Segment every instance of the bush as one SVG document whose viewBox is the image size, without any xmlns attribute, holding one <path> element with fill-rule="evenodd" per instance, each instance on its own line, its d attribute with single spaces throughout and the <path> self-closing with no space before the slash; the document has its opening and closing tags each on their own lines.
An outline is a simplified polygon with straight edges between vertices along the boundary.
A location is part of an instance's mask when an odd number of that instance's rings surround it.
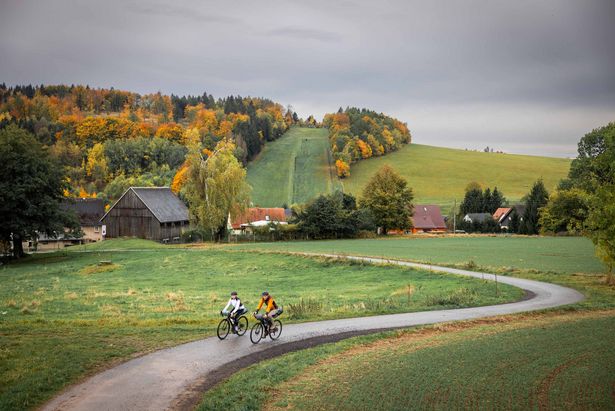
<svg viewBox="0 0 615 411">
<path fill-rule="evenodd" d="M 192 229 L 184 231 L 181 235 L 181 241 L 184 243 L 190 243 L 208 241 L 212 241 L 212 236 L 210 231 L 196 228 L 197 229 Z"/>
<path fill-rule="evenodd" d="M 323 304 L 319 300 L 311 298 L 305 299 L 301 298 L 298 303 L 294 304 L 288 304 L 288 310 L 289 318 L 294 319 L 302 319 L 307 318 L 314 317 L 322 312 Z"/>
<path fill-rule="evenodd" d="M 376 232 L 374 231 L 360 230 L 357 235 L 356 237 L 360 239 L 366 239 L 377 238 L 378 236 Z"/>
<path fill-rule="evenodd" d="M 428 305 L 453 306 L 464 307 L 474 304 L 476 297 L 476 291 L 465 287 L 463 287 L 458 289 L 447 295 L 442 295 L 432 296 L 428 297 L 426 301 Z"/>
</svg>

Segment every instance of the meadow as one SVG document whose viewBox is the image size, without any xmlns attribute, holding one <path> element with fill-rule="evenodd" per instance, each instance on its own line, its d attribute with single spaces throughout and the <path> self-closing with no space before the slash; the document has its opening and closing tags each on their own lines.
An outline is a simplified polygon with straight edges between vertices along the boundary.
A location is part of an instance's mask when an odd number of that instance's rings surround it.
<svg viewBox="0 0 615 411">
<path fill-rule="evenodd" d="M 513 236 L 481 236 L 459 235 L 458 236 L 424 237 L 418 236 L 369 239 L 359 239 L 240 244 L 234 247 L 241 249 L 252 249 L 287 252 L 299 252 L 345 254 L 391 258 L 460 267 L 474 266 L 474 268 L 503 272 L 513 272 L 534 271 L 569 274 L 579 273 L 590 274 L 604 273 L 605 267 L 595 255 L 594 247 L 591 241 L 583 237 L 535 237 Z"/>
<path fill-rule="evenodd" d="M 237 251 L 224 247 L 193 248 L 167 247 L 141 240 L 111 240 L 86 247 L 76 247 L 69 251 L 36 255 L 0 268 L 0 399 L 0 410 L 35 408 L 67 385 L 104 368 L 146 352 L 213 335 L 230 291 L 237 290 L 249 309 L 255 307 L 260 292 L 267 288 L 285 308 L 284 320 L 290 322 L 493 304 L 520 299 L 522 290 L 500 286 L 498 296 L 491 282 L 384 265 L 379 266 L 317 258 L 255 252 Z"/>
<path fill-rule="evenodd" d="M 372 409 L 378 410 L 439 409 L 612 409 L 615 405 L 612 389 L 615 379 L 615 310 L 595 312 L 573 312 L 542 314 L 530 314 L 424 327 L 357 338 L 293 353 L 255 365 L 235 375 L 206 394 L 199 409 L 258 410 L 262 409 L 339 410 Z"/>
<path fill-rule="evenodd" d="M 322 194 L 330 193 L 341 186 L 331 165 L 327 129 L 318 129 L 293 127 L 278 140 L 266 144 L 257 158 L 248 164 L 247 171 L 247 181 L 253 187 L 252 200 L 255 206 L 266 207 L 280 207 L 297 203 L 304 203 Z"/>
<path fill-rule="evenodd" d="M 476 181 L 484 187 L 498 188 L 510 202 L 517 202 L 528 193 L 533 183 L 539 178 L 543 179 L 546 187 L 549 191 L 553 190 L 561 179 L 567 176 L 571 160 L 559 158 L 468 151 L 417 144 L 410 144 L 384 156 L 360 161 L 351 166 L 351 176 L 343 180 L 344 190 L 357 196 L 361 195 L 363 188 L 375 172 L 385 164 L 389 164 L 408 181 L 413 190 L 416 204 L 439 204 L 447 214 L 456 198 L 458 206 L 463 199 L 465 188 L 469 182 Z"/>
</svg>

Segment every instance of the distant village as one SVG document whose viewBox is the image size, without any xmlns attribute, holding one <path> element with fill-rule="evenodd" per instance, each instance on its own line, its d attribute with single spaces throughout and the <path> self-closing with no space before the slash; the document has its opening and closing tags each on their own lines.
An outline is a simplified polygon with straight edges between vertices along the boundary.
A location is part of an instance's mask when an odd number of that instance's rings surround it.
<svg viewBox="0 0 615 411">
<path fill-rule="evenodd" d="M 182 242 L 182 234 L 190 228 L 189 211 L 183 201 L 167 187 L 130 187 L 123 194 L 106 212 L 103 200 L 94 198 L 80 198 L 68 200 L 61 205 L 63 209 L 74 212 L 80 222 L 81 232 L 77 235 L 61 233 L 54 237 L 39 234 L 37 238 L 24 243 L 24 249 L 31 251 L 41 251 L 59 249 L 70 246 L 98 242 L 110 238 L 128 237 L 152 240 L 165 244 Z M 267 208 L 253 207 L 235 218 L 228 217 L 227 229 L 232 238 L 239 238 L 252 235 L 258 228 L 288 225 L 292 218 L 292 210 L 283 208 Z M 412 228 L 408 230 L 388 230 L 387 235 L 405 235 L 427 233 L 441 234 L 451 232 L 464 233 L 464 230 L 456 230 L 455 223 L 443 216 L 439 206 L 427 204 L 415 204 L 412 220 Z M 498 208 L 494 213 L 469 213 L 456 223 L 481 224 L 489 220 L 494 221 L 504 233 L 509 229 L 513 212 L 523 217 L 525 207 L 521 205 L 514 206 Z"/>
</svg>

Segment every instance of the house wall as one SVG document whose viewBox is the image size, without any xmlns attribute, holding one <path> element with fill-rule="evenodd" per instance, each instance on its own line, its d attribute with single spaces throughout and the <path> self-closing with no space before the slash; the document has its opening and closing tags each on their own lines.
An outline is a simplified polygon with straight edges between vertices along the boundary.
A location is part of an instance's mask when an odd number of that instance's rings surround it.
<svg viewBox="0 0 615 411">
<path fill-rule="evenodd" d="M 103 240 L 102 235 L 102 224 L 100 224 L 96 226 L 88 226 L 86 227 L 82 226 L 81 229 L 83 232 L 83 239 L 87 242 L 95 242 Z"/>
</svg>

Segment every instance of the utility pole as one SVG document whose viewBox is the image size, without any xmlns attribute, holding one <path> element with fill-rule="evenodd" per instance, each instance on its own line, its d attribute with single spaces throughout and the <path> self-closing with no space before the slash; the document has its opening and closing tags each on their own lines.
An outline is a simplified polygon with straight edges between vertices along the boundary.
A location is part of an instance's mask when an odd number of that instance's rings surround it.
<svg viewBox="0 0 615 411">
<path fill-rule="evenodd" d="M 456 199 L 454 199 L 453 214 L 453 234 L 456 234 Z"/>
</svg>

